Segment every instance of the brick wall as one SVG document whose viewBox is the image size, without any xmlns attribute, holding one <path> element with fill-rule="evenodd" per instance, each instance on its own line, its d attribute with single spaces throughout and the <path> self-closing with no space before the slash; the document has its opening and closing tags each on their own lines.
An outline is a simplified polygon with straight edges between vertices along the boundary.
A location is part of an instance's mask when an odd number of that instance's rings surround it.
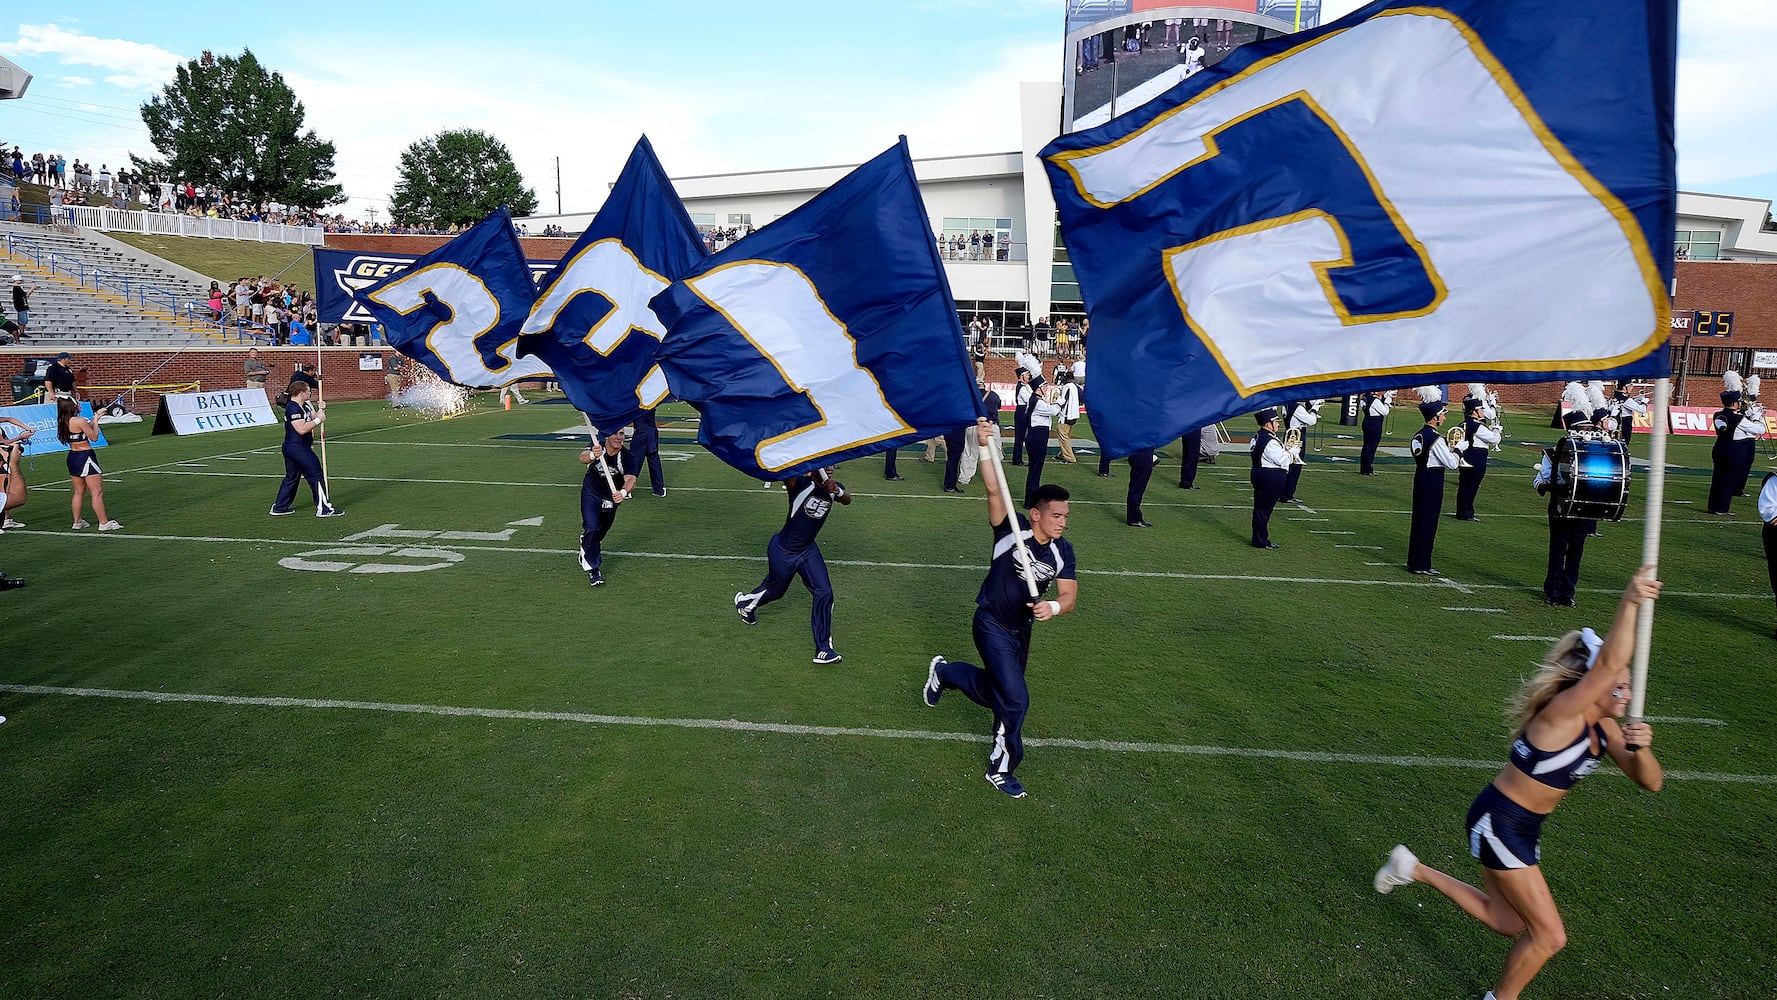
<svg viewBox="0 0 1777 1000">
<path fill-rule="evenodd" d="M 325 236 L 325 248 L 361 253 L 398 254 L 421 256 L 437 249 L 454 237 L 447 236 L 412 236 L 329 234 Z M 520 237 L 527 260 L 560 260 L 575 241 L 571 238 Z"/>
<path fill-rule="evenodd" d="M 242 366 L 247 356 L 246 347 L 202 347 L 181 352 L 116 349 L 77 350 L 71 363 L 81 386 L 126 386 L 139 379 L 155 384 L 199 382 L 205 391 L 245 386 Z M 388 393 L 383 371 L 359 371 L 360 353 L 383 355 L 385 368 L 394 352 L 386 348 L 340 348 L 321 348 L 321 370 L 326 398 L 333 400 L 381 398 Z M 266 387 L 272 395 L 284 388 L 295 363 L 314 364 L 318 355 L 315 348 L 260 348 L 261 357 L 272 371 Z M 23 371 L 27 358 L 53 356 L 57 349 L 36 350 L 15 348 L 0 349 L 0 406 L 11 401 L 9 377 Z M 132 410 L 151 415 L 158 409 L 159 393 L 145 390 L 137 392 Z M 83 390 L 82 397 L 105 403 L 118 394 L 118 389 L 88 393 Z M 144 376 L 171 357 L 171 361 L 148 379 Z"/>
</svg>

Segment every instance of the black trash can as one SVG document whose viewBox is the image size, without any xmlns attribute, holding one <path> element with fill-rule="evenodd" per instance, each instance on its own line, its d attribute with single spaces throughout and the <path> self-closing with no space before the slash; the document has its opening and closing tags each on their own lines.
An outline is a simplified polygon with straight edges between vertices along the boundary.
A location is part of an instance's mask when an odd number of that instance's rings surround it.
<svg viewBox="0 0 1777 1000">
<path fill-rule="evenodd" d="M 12 399 L 15 403 L 24 403 L 28 397 L 33 397 L 45 383 L 44 377 L 25 374 L 19 374 L 11 376 L 10 383 Z M 32 402 L 38 401 L 32 398 Z"/>
</svg>

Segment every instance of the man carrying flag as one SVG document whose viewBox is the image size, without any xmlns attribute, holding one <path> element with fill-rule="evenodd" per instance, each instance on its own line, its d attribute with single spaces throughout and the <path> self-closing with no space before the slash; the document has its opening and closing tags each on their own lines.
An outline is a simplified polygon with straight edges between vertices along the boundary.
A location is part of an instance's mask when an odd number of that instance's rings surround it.
<svg viewBox="0 0 1777 1000">
<path fill-rule="evenodd" d="M 789 510 L 783 527 L 771 537 L 767 545 L 768 575 L 753 591 L 735 594 L 734 603 L 740 619 L 749 626 L 755 624 L 758 609 L 784 596 L 791 581 L 799 575 L 811 596 L 811 624 L 815 646 L 814 664 L 823 665 L 841 662 L 842 657 L 833 647 L 832 630 L 833 590 L 816 537 L 836 502 L 848 506 L 853 500 L 828 466 L 809 476 L 797 476 L 783 482 L 789 497 Z"/>
</svg>

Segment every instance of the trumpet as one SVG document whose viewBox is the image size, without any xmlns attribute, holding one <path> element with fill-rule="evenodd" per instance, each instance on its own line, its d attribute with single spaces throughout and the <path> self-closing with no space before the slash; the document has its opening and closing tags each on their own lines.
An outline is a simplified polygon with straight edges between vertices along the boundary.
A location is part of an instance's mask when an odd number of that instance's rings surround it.
<svg viewBox="0 0 1777 1000">
<path fill-rule="evenodd" d="M 1292 427 L 1285 432 L 1283 443 L 1286 450 L 1296 450 L 1301 448 L 1303 437 L 1302 432 L 1300 428 Z"/>
<path fill-rule="evenodd" d="M 1464 427 L 1459 424 L 1448 429 L 1445 434 L 1446 444 L 1454 451 L 1461 452 L 1466 446 L 1463 442 L 1466 435 Z"/>
</svg>

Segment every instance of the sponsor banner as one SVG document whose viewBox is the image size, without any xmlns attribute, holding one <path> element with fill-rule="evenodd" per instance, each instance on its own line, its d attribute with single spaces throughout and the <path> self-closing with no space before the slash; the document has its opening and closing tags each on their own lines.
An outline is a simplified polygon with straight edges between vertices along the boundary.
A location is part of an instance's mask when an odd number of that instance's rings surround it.
<svg viewBox="0 0 1777 1000">
<path fill-rule="evenodd" d="M 169 433 L 188 435 L 250 427 L 276 426 L 278 422 L 262 387 L 207 392 L 166 394 L 162 396 L 152 433 L 156 435 Z"/>
<path fill-rule="evenodd" d="M 418 255 L 378 254 L 315 248 L 314 253 L 317 282 L 317 303 L 319 322 L 328 324 L 377 322 L 369 312 L 353 300 L 352 293 L 407 270 L 414 261 L 419 259 Z M 528 261 L 532 279 L 538 281 L 555 269 L 557 261 Z"/>
<path fill-rule="evenodd" d="M 385 368 L 383 355 L 376 353 L 360 353 L 359 358 L 359 371 L 381 371 Z"/>
<path fill-rule="evenodd" d="M 0 407 L 0 417 L 10 418 L 28 426 L 36 433 L 23 444 L 23 455 L 30 456 L 69 451 L 69 446 L 57 438 L 57 407 L 52 404 L 34 404 L 32 405 Z M 80 402 L 80 415 L 92 421 L 94 412 L 91 402 Z M 0 433 L 8 437 L 17 437 L 20 432 L 13 425 L 0 425 Z M 95 447 L 107 446 L 102 429 L 94 422 L 99 434 L 98 440 L 92 442 Z"/>
<path fill-rule="evenodd" d="M 1669 408 L 1669 426 L 1672 434 L 1696 436 L 1715 436 L 1712 420 L 1715 410 L 1707 407 L 1673 406 Z M 1638 414 L 1636 422 L 1637 430 L 1651 430 L 1651 424 L 1646 422 L 1648 418 Z"/>
<path fill-rule="evenodd" d="M 1755 351 L 1753 355 L 1753 368 L 1777 369 L 1777 351 Z"/>
</svg>

